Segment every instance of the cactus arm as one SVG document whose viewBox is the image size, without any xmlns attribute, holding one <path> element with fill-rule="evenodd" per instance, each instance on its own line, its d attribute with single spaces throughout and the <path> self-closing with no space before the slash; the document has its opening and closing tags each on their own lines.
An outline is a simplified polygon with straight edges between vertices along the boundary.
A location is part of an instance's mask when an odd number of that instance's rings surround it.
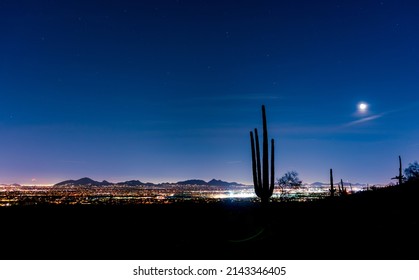
<svg viewBox="0 0 419 280">
<path fill-rule="evenodd" d="M 274 139 L 271 139 L 271 180 L 269 192 L 269 196 L 272 196 L 274 188 L 275 169 L 274 166 Z"/>
<path fill-rule="evenodd" d="M 260 189 L 262 186 L 261 169 L 260 152 L 259 143 L 258 132 L 256 128 L 255 129 L 255 140 L 256 148 L 257 172 L 257 183 Z"/>
<path fill-rule="evenodd" d="M 252 131 L 250 131 L 251 146 L 252 160 L 253 181 L 254 185 L 254 189 L 257 196 L 260 196 L 258 184 L 258 178 L 256 162 L 256 155 L 254 139 Z"/>
<path fill-rule="evenodd" d="M 265 191 L 269 191 L 269 168 L 268 147 L 268 142 L 267 125 L 265 109 L 265 105 L 262 105 L 262 109 L 263 129 L 263 155 L 262 159 L 263 179 L 262 187 Z"/>
</svg>

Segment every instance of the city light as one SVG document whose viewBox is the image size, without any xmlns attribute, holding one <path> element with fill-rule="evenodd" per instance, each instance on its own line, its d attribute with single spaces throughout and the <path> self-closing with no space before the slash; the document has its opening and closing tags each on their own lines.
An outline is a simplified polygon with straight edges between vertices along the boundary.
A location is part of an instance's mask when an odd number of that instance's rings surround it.
<svg viewBox="0 0 419 280">
<path fill-rule="evenodd" d="M 87 205 L 142 204 L 168 204 L 189 201 L 200 203 L 202 202 L 207 203 L 228 200 L 258 201 L 258 199 L 254 192 L 253 186 L 213 186 L 166 184 L 158 187 L 152 186 L 124 186 L 119 185 L 97 186 L 74 185 L 60 186 L 30 186 L 0 185 L 0 206 L 44 204 L 63 204 L 74 205 L 79 204 Z M 327 186 L 315 187 L 308 186 L 297 189 L 291 189 L 283 190 L 276 188 L 272 197 L 274 201 L 288 200 L 303 201 L 318 199 L 328 195 L 329 191 Z M 356 187 L 353 191 L 362 191 L 363 187 Z"/>
</svg>

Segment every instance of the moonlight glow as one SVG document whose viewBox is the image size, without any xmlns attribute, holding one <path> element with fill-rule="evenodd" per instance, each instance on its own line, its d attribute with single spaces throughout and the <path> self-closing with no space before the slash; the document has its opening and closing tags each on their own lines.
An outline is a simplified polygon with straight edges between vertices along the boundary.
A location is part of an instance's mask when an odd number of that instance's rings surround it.
<svg viewBox="0 0 419 280">
<path fill-rule="evenodd" d="M 362 102 L 358 104 L 358 108 L 359 112 L 363 113 L 367 111 L 368 107 L 368 105 L 366 103 Z"/>
</svg>

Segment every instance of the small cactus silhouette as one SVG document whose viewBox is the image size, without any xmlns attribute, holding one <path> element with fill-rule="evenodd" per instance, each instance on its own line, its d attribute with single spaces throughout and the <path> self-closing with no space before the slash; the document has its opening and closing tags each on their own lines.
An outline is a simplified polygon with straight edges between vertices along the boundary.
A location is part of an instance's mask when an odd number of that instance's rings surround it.
<svg viewBox="0 0 419 280">
<path fill-rule="evenodd" d="M 262 168 L 261 165 L 258 133 L 256 127 L 254 130 L 254 137 L 252 131 L 250 131 L 251 150 L 252 156 L 252 166 L 254 187 L 256 195 L 260 198 L 262 203 L 265 204 L 269 202 L 269 198 L 272 196 L 274 188 L 274 178 L 275 174 L 274 169 L 274 139 L 271 139 L 271 176 L 269 179 L 269 169 L 268 146 L 268 138 L 266 116 L 265 110 L 265 106 L 262 105 L 263 136 L 263 145 Z"/>
<path fill-rule="evenodd" d="M 398 180 L 398 184 L 401 185 L 403 183 L 404 177 L 402 173 L 402 163 L 401 156 L 399 156 L 399 175 L 392 178 L 390 179 L 394 179 Z"/>
<path fill-rule="evenodd" d="M 339 191 L 340 195 L 345 195 L 347 194 L 347 190 L 344 186 L 342 178 L 339 186 Z"/>
</svg>

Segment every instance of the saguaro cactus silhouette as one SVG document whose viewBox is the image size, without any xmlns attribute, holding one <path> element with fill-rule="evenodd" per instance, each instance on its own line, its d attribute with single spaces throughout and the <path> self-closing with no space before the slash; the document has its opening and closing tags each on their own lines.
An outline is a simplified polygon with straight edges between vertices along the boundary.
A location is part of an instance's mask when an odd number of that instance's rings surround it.
<svg viewBox="0 0 419 280">
<path fill-rule="evenodd" d="M 402 172 L 402 163 L 401 156 L 399 156 L 399 175 L 392 178 L 390 179 L 398 179 L 398 183 L 400 186 L 403 182 L 403 177 L 404 179 Z"/>
<path fill-rule="evenodd" d="M 269 167 L 268 146 L 268 142 L 267 123 L 266 118 L 265 107 L 266 106 L 262 105 L 263 136 L 263 145 L 262 168 L 261 165 L 259 143 L 258 133 L 256 127 L 254 130 L 254 137 L 252 131 L 250 131 L 251 150 L 252 156 L 252 166 L 254 187 L 256 195 L 260 198 L 262 203 L 264 204 L 268 203 L 270 197 L 272 196 L 274 188 L 274 178 L 275 174 L 274 169 L 274 139 L 271 139 L 271 164 L 270 179 L 269 176 Z"/>
<path fill-rule="evenodd" d="M 333 182 L 333 171 L 334 170 L 330 169 L 330 193 L 331 197 L 333 197 L 336 190 L 334 187 Z"/>
</svg>

